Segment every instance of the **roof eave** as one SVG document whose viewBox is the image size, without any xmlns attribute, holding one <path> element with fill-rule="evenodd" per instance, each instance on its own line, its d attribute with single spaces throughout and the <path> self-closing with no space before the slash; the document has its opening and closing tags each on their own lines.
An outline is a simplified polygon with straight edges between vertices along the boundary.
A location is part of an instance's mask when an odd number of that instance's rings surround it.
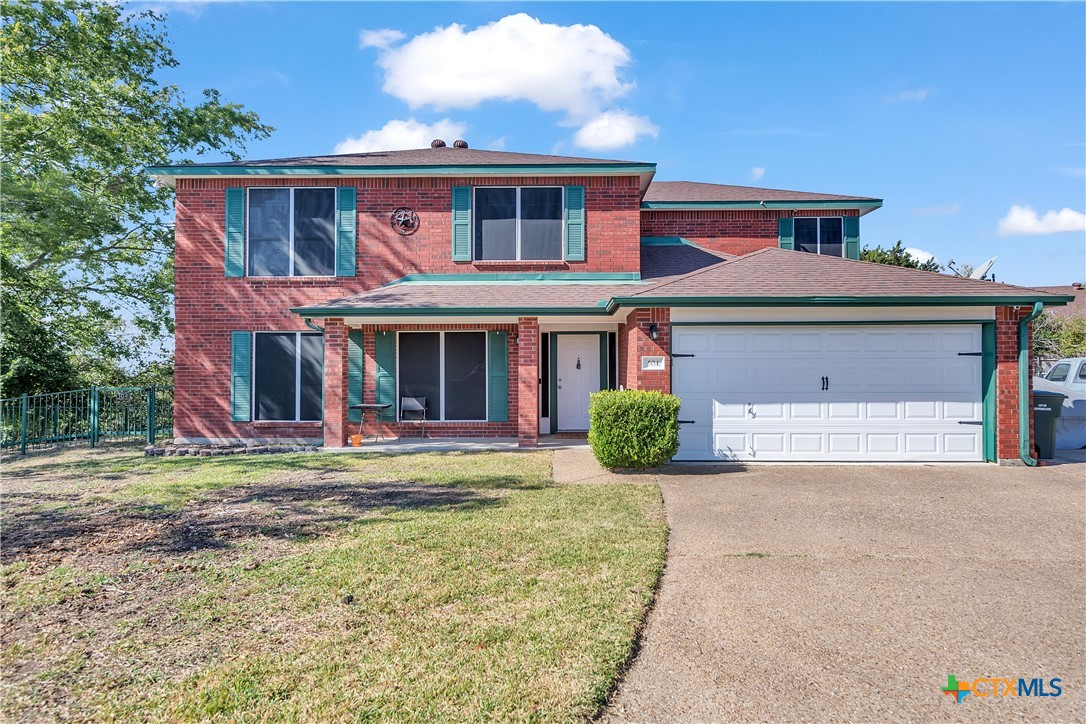
<svg viewBox="0 0 1086 724">
<path fill-rule="evenodd" d="M 912 296 L 667 296 L 655 297 L 647 295 L 643 296 L 615 297 L 610 302 L 616 306 L 657 307 L 721 307 L 744 306 L 782 307 L 799 306 L 1027 306 L 1039 301 L 1047 305 L 1063 306 L 1072 298 L 1061 296 L 1035 295 L 934 295 Z"/>
<path fill-rule="evenodd" d="M 399 307 L 368 307 L 364 308 L 342 307 L 311 307 L 291 308 L 291 312 L 300 316 L 312 318 L 348 317 L 352 318 L 365 317 L 450 316 L 580 316 L 607 316 L 611 314 L 610 306 L 605 302 L 596 307 L 418 307 L 411 306 Z"/>
<path fill-rule="evenodd" d="M 882 207 L 883 199 L 843 199 L 841 200 L 802 200 L 748 201 L 643 201 L 640 209 L 647 210 L 797 210 L 859 209 L 861 216 Z"/>
</svg>

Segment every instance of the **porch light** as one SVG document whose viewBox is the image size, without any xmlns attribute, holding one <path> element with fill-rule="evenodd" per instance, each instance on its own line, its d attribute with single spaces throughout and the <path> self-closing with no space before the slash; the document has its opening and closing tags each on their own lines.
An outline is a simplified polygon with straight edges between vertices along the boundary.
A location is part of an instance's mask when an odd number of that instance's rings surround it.
<svg viewBox="0 0 1086 724">
<path fill-rule="evenodd" d="M 649 329 L 649 333 L 650 339 L 654 341 L 658 339 L 658 328 L 656 322 L 650 324 Z"/>
</svg>

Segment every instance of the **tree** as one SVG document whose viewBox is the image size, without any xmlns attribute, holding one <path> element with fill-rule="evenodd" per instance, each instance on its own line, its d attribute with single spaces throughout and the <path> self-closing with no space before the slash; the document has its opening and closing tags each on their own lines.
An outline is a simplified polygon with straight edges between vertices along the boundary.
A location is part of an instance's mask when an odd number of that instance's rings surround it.
<svg viewBox="0 0 1086 724">
<path fill-rule="evenodd" d="M 1034 356 L 1041 359 L 1056 360 L 1061 358 L 1086 356 L 1086 319 L 1078 316 L 1058 316 L 1047 310 L 1033 325 L 1033 350 Z"/>
<path fill-rule="evenodd" d="M 893 247 L 887 249 L 880 246 L 870 247 L 865 247 L 862 251 L 860 256 L 861 260 L 933 272 L 941 272 L 943 268 L 934 258 L 923 262 L 919 261 L 903 248 L 903 242 L 898 240 Z"/>
<path fill-rule="evenodd" d="M 224 102 L 216 90 L 204 90 L 202 101 L 189 105 L 177 86 L 160 84 L 155 75 L 177 65 L 163 31 L 164 17 L 151 11 L 132 13 L 117 5 L 89 0 L 43 0 L 34 3 L 0 0 L 4 21 L 0 31 L 0 76 L 3 80 L 0 110 L 4 133 L 0 156 L 0 234 L 0 379 L 5 397 L 68 379 L 59 361 L 62 356 L 85 382 L 102 382 L 125 373 L 125 365 L 147 363 L 148 351 L 172 332 L 172 229 L 168 221 L 173 190 L 156 188 L 142 170 L 147 165 L 181 162 L 212 152 L 237 158 L 246 141 L 268 137 L 272 129 L 238 105 Z M 56 363 L 56 376 L 27 372 L 46 359 Z"/>
</svg>

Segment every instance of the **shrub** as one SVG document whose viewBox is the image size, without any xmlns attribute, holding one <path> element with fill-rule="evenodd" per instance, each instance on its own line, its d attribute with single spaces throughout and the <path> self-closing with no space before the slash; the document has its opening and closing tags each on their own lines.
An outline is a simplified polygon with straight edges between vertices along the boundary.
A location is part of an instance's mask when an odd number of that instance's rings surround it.
<svg viewBox="0 0 1086 724">
<path fill-rule="evenodd" d="M 672 458 L 678 451 L 678 415 L 680 401 L 678 397 L 653 391 L 626 390 L 622 391 L 602 391 L 591 395 L 588 441 L 597 460 L 606 468 L 644 468 L 658 466 Z"/>
</svg>

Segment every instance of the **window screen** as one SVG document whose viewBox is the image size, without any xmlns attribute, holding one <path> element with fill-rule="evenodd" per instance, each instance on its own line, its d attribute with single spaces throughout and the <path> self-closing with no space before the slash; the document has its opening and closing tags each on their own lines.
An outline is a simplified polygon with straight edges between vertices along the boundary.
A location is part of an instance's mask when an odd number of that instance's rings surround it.
<svg viewBox="0 0 1086 724">
<path fill-rule="evenodd" d="M 794 221 L 794 248 L 799 251 L 814 253 L 818 253 L 818 219 L 812 218 L 796 218 Z"/>
<path fill-rule="evenodd" d="M 563 193 L 561 188 L 524 188 L 520 189 L 521 197 L 520 258 L 524 260 L 553 260 L 562 258 L 563 215 Z"/>
<path fill-rule="evenodd" d="M 259 333 L 254 336 L 254 380 L 255 420 L 296 420 L 296 333 Z"/>
<path fill-rule="evenodd" d="M 316 333 L 310 334 L 300 334 L 300 420 L 322 420 L 322 378 L 323 356 L 323 340 L 322 335 Z"/>
<path fill-rule="evenodd" d="M 445 354 L 445 420 L 486 420 L 487 380 L 487 354 L 486 335 L 482 332 L 448 332 L 444 334 Z"/>
<path fill-rule="evenodd" d="M 516 260 L 516 198 L 517 188 L 477 188 L 475 192 L 475 258 L 481 260 Z"/>
<path fill-rule="evenodd" d="M 426 398 L 425 404 L 427 419 L 435 420 L 442 419 L 440 388 L 440 334 L 436 332 L 414 332 L 399 334 L 399 397 Z"/>
<path fill-rule="evenodd" d="M 290 254 L 289 222 L 290 212 L 290 189 L 250 189 L 249 193 L 248 222 L 249 254 L 249 275 L 254 276 L 289 276 Z"/>
<path fill-rule="evenodd" d="M 334 274 L 335 254 L 335 208 L 336 190 L 332 188 L 294 189 L 294 276 L 330 276 Z"/>
<path fill-rule="evenodd" d="M 819 253 L 825 255 L 842 256 L 843 248 L 843 239 L 842 218 L 821 218 L 819 221 Z"/>
</svg>

